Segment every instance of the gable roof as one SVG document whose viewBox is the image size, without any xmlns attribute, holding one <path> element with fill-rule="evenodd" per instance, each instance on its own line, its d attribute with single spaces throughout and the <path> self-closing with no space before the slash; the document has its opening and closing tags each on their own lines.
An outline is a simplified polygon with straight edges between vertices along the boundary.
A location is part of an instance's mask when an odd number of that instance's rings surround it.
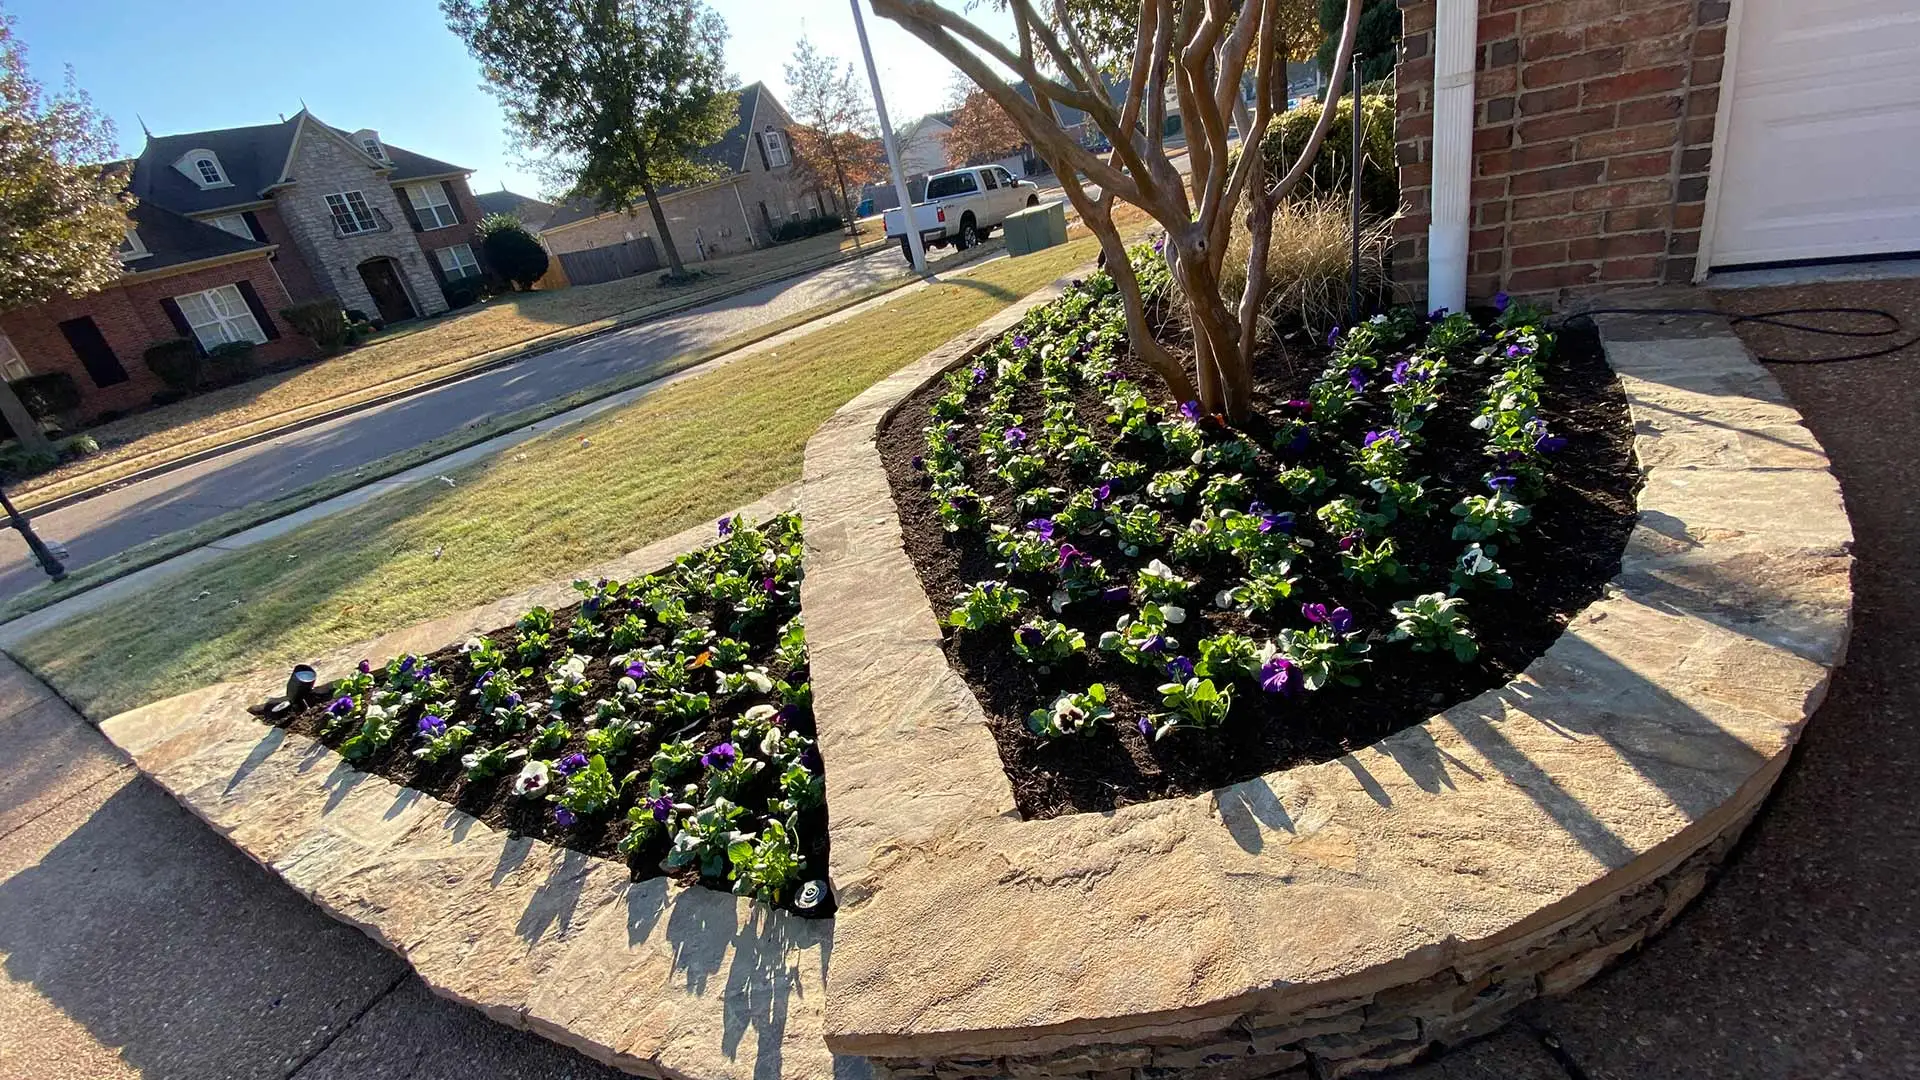
<svg viewBox="0 0 1920 1080">
<path fill-rule="evenodd" d="M 310 119 L 358 150 L 347 131 L 324 124 L 305 110 L 279 123 L 149 137 L 135 163 L 130 191 L 144 203 L 152 202 L 180 214 L 200 213 L 264 200 L 267 190 L 283 180 L 296 135 L 304 119 Z M 390 168 L 367 157 L 370 169 L 387 169 L 389 182 L 471 172 L 381 140 L 393 163 Z M 197 149 L 213 151 L 232 186 L 204 190 L 172 166 L 184 155 Z"/>
<path fill-rule="evenodd" d="M 551 203 L 514 193 L 503 188 L 499 191 L 475 195 L 475 200 L 483 214 L 503 213 L 517 217 L 528 230 L 537 232 L 544 227 L 559 208 Z"/>
<path fill-rule="evenodd" d="M 751 129 L 763 95 L 778 108 L 778 104 L 762 82 L 756 82 L 737 90 L 738 104 L 735 122 L 720 138 L 694 155 L 698 160 L 726 168 L 729 177 L 746 172 Z M 563 200 L 546 223 L 545 228 L 555 228 L 599 216 L 609 210 L 595 198 L 590 196 L 576 196 Z M 685 185 L 658 188 L 657 195 L 666 196 L 685 189 Z"/>
<path fill-rule="evenodd" d="M 125 263 L 127 273 L 137 274 L 207 259 L 256 251 L 263 253 L 270 251 L 273 245 L 240 237 L 217 227 L 178 214 L 154 204 L 142 201 L 130 213 L 141 243 L 150 255 Z"/>
</svg>

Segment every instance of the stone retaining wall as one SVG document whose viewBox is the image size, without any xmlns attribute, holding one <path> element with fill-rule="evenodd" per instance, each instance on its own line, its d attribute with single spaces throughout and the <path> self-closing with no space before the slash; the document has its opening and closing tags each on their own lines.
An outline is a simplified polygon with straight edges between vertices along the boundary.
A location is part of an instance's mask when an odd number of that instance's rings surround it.
<svg viewBox="0 0 1920 1080">
<path fill-rule="evenodd" d="M 1608 353 L 1629 401 L 1645 483 L 1619 576 L 1518 679 L 1339 760 L 1274 773 L 1202 795 L 1036 821 L 1022 821 L 979 703 L 945 661 L 938 619 L 905 552 L 875 433 L 909 395 L 976 351 L 986 334 L 943 348 L 852 401 L 809 442 L 801 502 L 808 525 L 804 602 L 834 831 L 833 875 L 840 900 L 825 1023 L 827 1045 L 914 1080 L 1026 1076 L 1145 1080 L 1365 1073 L 1486 1032 L 1530 998 L 1573 988 L 1666 924 L 1696 894 L 1765 798 L 1844 654 L 1851 613 L 1851 532 L 1825 455 L 1773 381 L 1722 326 L 1601 319 Z"/>
</svg>

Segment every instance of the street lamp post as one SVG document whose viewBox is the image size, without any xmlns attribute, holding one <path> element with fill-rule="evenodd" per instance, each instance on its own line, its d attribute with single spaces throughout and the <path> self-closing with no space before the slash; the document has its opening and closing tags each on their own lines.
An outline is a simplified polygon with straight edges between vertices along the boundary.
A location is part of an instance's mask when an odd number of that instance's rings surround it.
<svg viewBox="0 0 1920 1080">
<path fill-rule="evenodd" d="M 887 113 L 877 71 L 864 25 L 859 0 L 850 0 L 856 30 L 868 73 L 891 176 L 902 213 L 903 227 L 912 264 L 916 273 L 925 274 L 927 269 L 924 246 L 914 225 L 912 199 L 899 164 L 895 141 Z"/>
<path fill-rule="evenodd" d="M 0 488 L 0 505 L 4 510 L 12 527 L 19 531 L 39 564 L 52 580 L 58 582 L 65 578 L 66 570 L 60 561 L 43 541 L 36 535 L 27 519 L 18 511 Z"/>
</svg>

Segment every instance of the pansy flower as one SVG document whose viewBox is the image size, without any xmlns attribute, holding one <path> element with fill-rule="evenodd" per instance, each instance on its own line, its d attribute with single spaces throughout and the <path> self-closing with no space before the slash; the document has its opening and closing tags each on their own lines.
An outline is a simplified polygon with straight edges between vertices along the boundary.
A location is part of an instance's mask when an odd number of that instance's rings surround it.
<svg viewBox="0 0 1920 1080">
<path fill-rule="evenodd" d="M 1322 624 L 1328 621 L 1328 611 L 1325 605 L 1320 603 L 1306 603 L 1301 606 L 1302 616 L 1311 624 Z"/>
<path fill-rule="evenodd" d="M 729 537 L 734 530 L 734 524 L 731 517 L 723 517 L 717 521 L 717 532 L 719 537 L 723 539 Z"/>
<path fill-rule="evenodd" d="M 1348 375 L 1348 385 L 1355 394 L 1365 392 L 1367 383 L 1363 370 L 1357 367 L 1350 369 Z"/>
<path fill-rule="evenodd" d="M 1023 445 L 1028 441 L 1029 435 L 1023 428 L 1016 426 L 1005 428 L 1002 439 L 1010 446 L 1017 447 Z"/>
<path fill-rule="evenodd" d="M 369 660 L 362 659 L 357 666 L 357 669 L 360 674 L 371 674 L 371 665 Z"/>
<path fill-rule="evenodd" d="M 1534 351 L 1532 347 L 1523 343 L 1515 343 L 1507 346 L 1505 354 L 1508 359 L 1515 360 L 1531 355 Z"/>
<path fill-rule="evenodd" d="M 1406 437 L 1397 429 L 1391 428 L 1374 431 L 1368 431 L 1363 438 L 1362 448 L 1370 447 L 1379 442 L 1388 442 L 1395 446 L 1404 447 L 1407 442 Z"/>
<path fill-rule="evenodd" d="M 1194 421 L 1199 420 L 1202 414 L 1201 407 L 1197 400 L 1189 400 L 1179 405 L 1179 412 L 1184 418 Z"/>
<path fill-rule="evenodd" d="M 1045 644 L 1045 633 L 1038 627 L 1028 624 L 1018 628 L 1016 632 L 1021 644 L 1031 652 L 1038 652 Z"/>
<path fill-rule="evenodd" d="M 1102 593 L 1101 598 L 1103 602 L 1113 604 L 1125 604 L 1131 601 L 1131 592 L 1130 587 L 1123 585 L 1106 588 Z"/>
<path fill-rule="evenodd" d="M 1337 543 L 1337 550 L 1344 552 L 1349 551 L 1364 538 L 1364 533 L 1359 530 L 1355 530 L 1340 537 Z"/>
<path fill-rule="evenodd" d="M 1013 347 L 1017 350 L 1022 350 L 1027 348 L 1031 340 L 1025 334 L 1016 334 L 1012 341 Z"/>
<path fill-rule="evenodd" d="M 1279 512 L 1281 513 L 1262 514 L 1258 528 L 1261 533 L 1279 532 L 1283 534 L 1291 534 L 1295 527 L 1295 516 L 1290 512 Z"/>
<path fill-rule="evenodd" d="M 1330 330 L 1327 336 L 1327 347 L 1332 348 L 1336 346 L 1339 337 L 1342 329 L 1337 323 Z"/>
<path fill-rule="evenodd" d="M 1291 399 L 1281 403 L 1281 407 L 1288 409 L 1310 414 L 1313 407 L 1311 401 L 1300 399 Z"/>
<path fill-rule="evenodd" d="M 1059 558 L 1058 567 L 1063 570 L 1070 567 L 1077 562 L 1086 562 L 1089 557 L 1072 544 L 1062 544 L 1059 550 Z"/>
<path fill-rule="evenodd" d="M 657 821 L 664 823 L 668 821 L 674 806 L 672 799 L 668 796 L 662 795 L 643 800 L 643 804 L 647 807 Z"/>
<path fill-rule="evenodd" d="M 911 459 L 911 467 L 917 472 L 921 472 L 925 471 L 925 460 L 923 456 L 917 455 Z"/>
<path fill-rule="evenodd" d="M 651 669 L 644 661 L 636 660 L 628 665 L 625 672 L 626 676 L 633 679 L 636 683 L 645 681 L 651 677 L 652 673 Z"/>
<path fill-rule="evenodd" d="M 971 370 L 971 378 L 974 386 L 979 386 L 988 378 L 988 369 L 983 365 L 975 365 Z"/>
<path fill-rule="evenodd" d="M 1518 482 L 1518 477 L 1514 473 L 1502 471 L 1490 474 L 1487 478 L 1486 482 L 1489 488 L 1495 491 L 1512 491 Z"/>
<path fill-rule="evenodd" d="M 443 736 L 448 726 L 444 719 L 434 714 L 427 714 L 420 719 L 417 726 L 419 733 L 432 738 Z"/>
<path fill-rule="evenodd" d="M 1107 483 L 1103 483 L 1093 491 L 1093 501 L 1096 507 L 1100 506 L 1110 499 L 1112 492 L 1111 484 Z"/>
<path fill-rule="evenodd" d="M 1041 517 L 1029 521 L 1026 525 L 1027 529 L 1037 534 L 1044 539 L 1052 539 L 1057 525 L 1051 518 Z"/>
<path fill-rule="evenodd" d="M 703 765 L 709 768 L 724 768 L 731 767 L 736 759 L 737 753 L 736 749 L 731 742 L 721 742 L 705 753 L 700 759 Z"/>
<path fill-rule="evenodd" d="M 1397 385 L 1403 385 L 1408 381 L 1413 363 L 1409 360 L 1402 360 L 1393 367 L 1391 374 L 1391 381 Z"/>
<path fill-rule="evenodd" d="M 575 825 L 577 818 L 574 812 L 563 806 L 557 806 L 553 812 L 553 821 L 559 828 L 571 828 Z"/>
<path fill-rule="evenodd" d="M 1183 681 L 1193 678 L 1195 674 L 1194 662 L 1190 658 L 1183 656 L 1177 656 L 1166 663 L 1166 669 L 1169 676 L 1177 680 Z"/>
<path fill-rule="evenodd" d="M 1154 635 L 1140 646 L 1140 651 L 1144 653 L 1157 654 L 1163 653 L 1167 647 L 1166 638 L 1162 635 Z"/>
<path fill-rule="evenodd" d="M 1492 303 L 1496 312 L 1504 313 L 1510 303 L 1510 298 L 1508 294 L 1503 291 L 1496 293 L 1492 299 Z"/>
<path fill-rule="evenodd" d="M 334 716 L 342 716 L 352 712 L 355 704 L 353 697 L 344 695 L 333 700 L 325 709 L 328 714 Z"/>
<path fill-rule="evenodd" d="M 1259 672 L 1259 684 L 1265 692 L 1292 696 L 1300 690 L 1304 681 L 1300 671 L 1290 659 L 1277 655 L 1268 659 Z"/>
<path fill-rule="evenodd" d="M 568 776 L 588 766 L 588 759 L 584 754 L 576 752 L 560 760 L 554 767 L 554 771 L 563 777 Z"/>
</svg>

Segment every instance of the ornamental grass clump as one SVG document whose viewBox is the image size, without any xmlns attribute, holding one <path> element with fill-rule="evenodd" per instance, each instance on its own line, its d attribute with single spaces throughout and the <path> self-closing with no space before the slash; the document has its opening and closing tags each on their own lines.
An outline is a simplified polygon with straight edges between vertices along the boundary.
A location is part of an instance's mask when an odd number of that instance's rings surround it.
<svg viewBox="0 0 1920 1080">
<path fill-rule="evenodd" d="M 785 513 L 756 526 L 734 517 L 716 523 L 716 541 L 656 572 L 628 581 L 575 582 L 580 602 L 566 610 L 530 609 L 512 625 L 427 657 L 403 656 L 377 669 L 370 663 L 334 685 L 319 702 L 282 722 L 318 735 L 355 763 L 524 833 L 595 854 L 626 858 L 637 877 L 671 872 L 775 904 L 788 902 L 801 882 L 826 872 L 824 767 L 815 746 L 808 658 L 796 591 L 802 571 L 800 520 Z M 1010 620 L 1026 594 L 1011 588 L 999 601 Z"/>
</svg>

